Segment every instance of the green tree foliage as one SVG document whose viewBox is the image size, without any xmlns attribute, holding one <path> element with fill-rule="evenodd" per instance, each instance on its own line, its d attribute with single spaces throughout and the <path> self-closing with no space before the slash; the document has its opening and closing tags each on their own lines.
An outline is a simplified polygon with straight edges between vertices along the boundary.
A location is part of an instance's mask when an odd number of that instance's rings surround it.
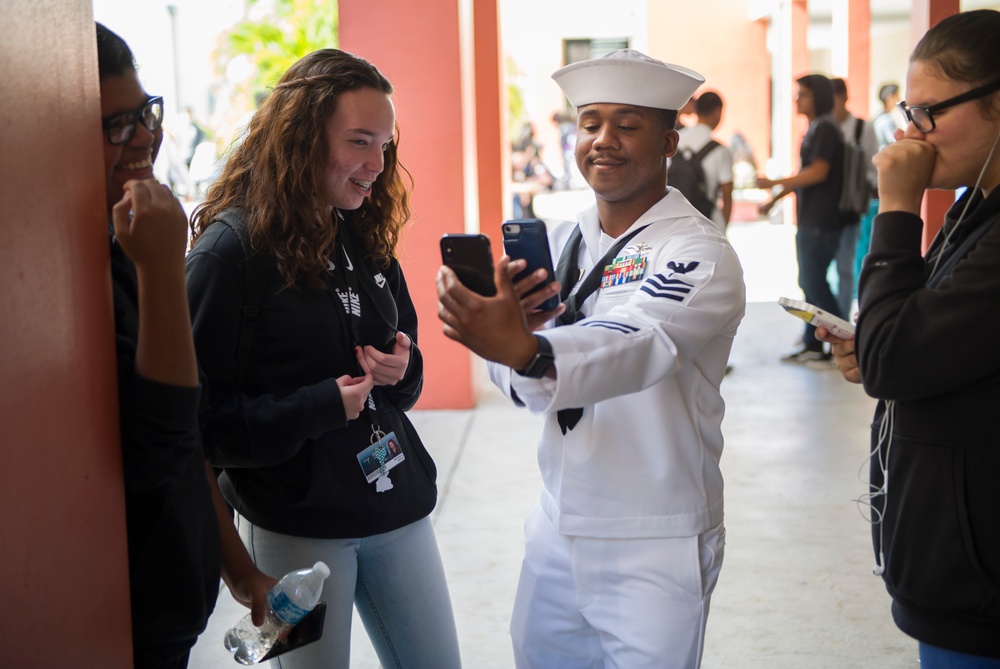
<svg viewBox="0 0 1000 669">
<path fill-rule="evenodd" d="M 227 60 L 242 56 L 248 60 L 254 71 L 249 85 L 253 94 L 270 89 L 290 66 L 307 54 L 320 48 L 338 47 L 338 8 L 335 0 L 247 0 L 247 18 L 234 26 L 225 37 L 221 55 Z"/>
<path fill-rule="evenodd" d="M 505 60 L 507 74 L 508 110 L 508 131 L 512 138 L 517 137 L 521 127 L 529 120 L 522 90 L 518 82 L 524 75 L 513 58 L 508 55 Z"/>
</svg>

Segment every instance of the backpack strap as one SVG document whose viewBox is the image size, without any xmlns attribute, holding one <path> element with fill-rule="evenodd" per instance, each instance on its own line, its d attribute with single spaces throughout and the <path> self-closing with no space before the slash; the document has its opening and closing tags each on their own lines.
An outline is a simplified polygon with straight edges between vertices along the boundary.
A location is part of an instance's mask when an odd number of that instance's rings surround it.
<svg viewBox="0 0 1000 669">
<path fill-rule="evenodd" d="M 714 139 L 710 139 L 698 152 L 694 154 L 692 160 L 700 164 L 703 159 L 712 151 L 721 144 Z"/>
<path fill-rule="evenodd" d="M 706 195 L 713 205 L 706 216 L 710 218 L 710 215 L 717 205 L 715 205 L 715 201 L 718 197 L 720 188 L 717 185 L 716 192 L 712 193 L 707 193 L 707 185 L 706 174 L 701 165 L 704 159 L 713 151 L 722 144 L 712 138 L 697 152 L 691 160 L 699 169 L 703 178 L 702 185 Z"/>
<path fill-rule="evenodd" d="M 252 261 L 256 254 L 251 245 L 244 216 L 235 209 L 227 209 L 219 214 L 214 220 L 230 228 L 239 241 L 243 252 L 243 259 L 240 264 L 242 268 L 244 283 L 244 298 L 239 337 L 236 352 L 236 371 L 234 382 L 236 388 L 241 388 L 244 379 L 254 336 L 255 325 L 260 312 L 260 305 L 264 298 L 267 287 L 267 278 L 259 266 L 251 269 Z"/>
</svg>

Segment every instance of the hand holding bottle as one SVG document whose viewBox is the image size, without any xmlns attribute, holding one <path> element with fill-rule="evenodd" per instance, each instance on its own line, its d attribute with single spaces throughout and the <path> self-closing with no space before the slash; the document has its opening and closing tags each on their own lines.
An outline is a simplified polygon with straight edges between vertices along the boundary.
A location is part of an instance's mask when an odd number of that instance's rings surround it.
<svg viewBox="0 0 1000 669">
<path fill-rule="evenodd" d="M 255 664 L 265 657 L 276 643 L 287 636 L 294 626 L 316 606 L 321 596 L 323 582 L 329 575 L 329 568 L 322 562 L 317 562 L 312 568 L 294 571 L 284 576 L 271 590 L 268 595 L 269 608 L 261 625 L 255 626 L 249 613 L 240 619 L 225 635 L 224 644 L 229 651 L 234 653 L 236 661 L 245 665 Z"/>
</svg>

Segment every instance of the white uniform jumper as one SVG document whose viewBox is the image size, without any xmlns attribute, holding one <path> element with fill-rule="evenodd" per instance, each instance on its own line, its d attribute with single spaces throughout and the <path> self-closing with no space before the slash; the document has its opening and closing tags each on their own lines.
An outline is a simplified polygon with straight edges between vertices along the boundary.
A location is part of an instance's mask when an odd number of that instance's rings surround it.
<svg viewBox="0 0 1000 669">
<path fill-rule="evenodd" d="M 726 238 L 673 189 L 633 224 L 629 231 L 647 225 L 616 257 L 646 264 L 633 280 L 606 283 L 581 306 L 586 320 L 540 332 L 552 343 L 558 379 L 530 379 L 491 363 L 491 379 L 508 394 L 512 389 L 531 411 L 546 414 L 537 453 L 544 487 L 540 505 L 545 518 L 529 518 L 525 570 L 532 550 L 532 534 L 550 532 L 544 551 L 565 551 L 566 568 L 584 624 L 557 648 L 559 632 L 537 627 L 552 611 L 534 616 L 518 607 L 537 608 L 545 593 L 525 592 L 524 571 L 511 629 L 517 647 L 520 633 L 535 637 L 524 642 L 538 652 L 517 650 L 519 666 L 564 666 L 570 648 L 581 648 L 573 666 L 599 666 L 600 648 L 587 656 L 578 636 L 597 626 L 594 643 L 626 666 L 664 666 L 663 648 L 647 648 L 649 655 L 631 655 L 636 646 L 674 636 L 669 630 L 643 635 L 647 623 L 671 626 L 678 612 L 669 610 L 676 598 L 669 585 L 638 594 L 627 586 L 604 603 L 603 608 L 627 601 L 628 607 L 613 612 L 610 631 L 597 622 L 600 612 L 587 609 L 585 600 L 600 598 L 578 579 L 585 572 L 600 580 L 621 569 L 636 570 L 635 551 L 647 545 L 654 568 L 663 572 L 668 542 L 611 542 L 607 539 L 651 540 L 694 539 L 713 529 L 721 559 L 723 508 L 723 481 L 719 464 L 723 446 L 721 426 L 725 406 L 719 391 L 735 334 L 745 310 L 745 292 L 739 260 Z M 695 599 L 704 601 L 701 629 L 677 629 L 680 637 L 699 636 L 690 656 L 670 641 L 679 666 L 697 666 L 711 583 L 700 583 L 714 559 L 694 549 Z M 578 262 L 584 276 L 615 242 L 602 232 L 595 207 L 580 214 L 582 238 Z M 557 420 L 556 410 L 576 407 L 584 408 L 580 422 L 564 436 Z M 551 231 L 551 246 L 557 260 L 574 227 L 568 222 Z M 606 564 L 592 567 L 575 562 L 587 553 Z M 597 542 L 602 549 L 581 548 Z M 649 598 L 649 607 L 634 600 Z M 514 629 L 523 622 L 532 630 Z M 661 616 L 651 609 L 668 608 Z"/>
</svg>

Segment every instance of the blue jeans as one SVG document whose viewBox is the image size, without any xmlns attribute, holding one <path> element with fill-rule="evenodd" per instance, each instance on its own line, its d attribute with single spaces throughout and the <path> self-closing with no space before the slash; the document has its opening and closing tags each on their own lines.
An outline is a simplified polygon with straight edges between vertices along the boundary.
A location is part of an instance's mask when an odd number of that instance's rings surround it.
<svg viewBox="0 0 1000 669">
<path fill-rule="evenodd" d="M 856 291 L 855 259 L 860 229 L 860 223 L 845 226 L 841 233 L 841 238 L 836 254 L 836 266 L 838 281 L 837 300 L 841 313 L 845 320 L 851 321 L 851 307 Z"/>
<path fill-rule="evenodd" d="M 321 640 L 271 660 L 272 669 L 349 669 L 350 648 L 353 607 L 357 609 L 382 666 L 388 669 L 458 669 L 461 665 L 454 617 L 442 563 L 430 519 L 426 518 L 394 531 L 360 539 L 316 539 L 291 536 L 270 532 L 238 516 L 239 532 L 258 568 L 278 578 L 291 571 L 308 567 L 321 559 L 330 568 L 331 576 L 324 582 L 322 598 L 328 605 Z"/>
<path fill-rule="evenodd" d="M 919 654 L 921 669 L 1000 669 L 1000 659 L 970 655 L 933 646 L 920 642 L 919 647 Z"/>
<path fill-rule="evenodd" d="M 878 198 L 871 198 L 868 211 L 861 219 L 860 224 L 860 229 L 856 246 L 854 271 L 855 277 L 859 277 L 863 262 L 869 251 L 873 219 L 878 212 L 879 202 Z"/>
<path fill-rule="evenodd" d="M 799 270 L 798 281 L 806 302 L 838 316 L 844 317 L 827 278 L 827 270 L 835 258 L 841 239 L 841 229 L 833 230 L 802 228 L 800 224 L 796 234 L 796 247 Z M 806 324 L 803 340 L 806 349 L 821 350 L 823 345 L 815 336 L 815 326 Z"/>
</svg>

